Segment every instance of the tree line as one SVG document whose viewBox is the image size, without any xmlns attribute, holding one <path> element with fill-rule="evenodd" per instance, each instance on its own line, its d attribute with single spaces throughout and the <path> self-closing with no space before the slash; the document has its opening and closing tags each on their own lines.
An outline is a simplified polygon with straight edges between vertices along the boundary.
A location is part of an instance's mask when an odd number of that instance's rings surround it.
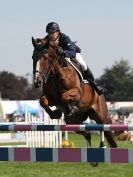
<svg viewBox="0 0 133 177">
<path fill-rule="evenodd" d="M 107 101 L 133 101 L 133 69 L 130 65 L 128 60 L 122 59 L 118 62 L 116 61 L 110 68 L 106 67 L 104 70 L 102 75 L 98 78 L 96 80 L 98 83 L 103 85 L 107 89 L 107 93 L 105 95 Z M 2 99 L 17 100 L 32 100 L 37 99 L 40 97 L 41 93 L 40 89 L 34 88 L 33 84 L 29 83 L 28 79 L 24 77 L 20 76 L 16 76 L 16 75 L 7 71 L 3 71 L 1 72 L 0 73 L 0 90 Z"/>
<path fill-rule="evenodd" d="M 34 100 L 39 98 L 40 94 L 41 94 L 39 89 L 34 88 L 33 84 L 29 83 L 27 78 L 21 76 L 17 76 L 14 74 L 7 71 L 3 71 L 1 72 L 0 73 L 0 87 L 1 97 L 2 99 L 17 100 Z"/>
<path fill-rule="evenodd" d="M 133 69 L 130 65 L 128 60 L 121 59 L 118 63 L 117 60 L 110 68 L 106 67 L 102 76 L 98 79 L 97 80 L 99 83 L 104 85 L 107 90 L 106 97 L 107 101 L 133 101 Z"/>
</svg>

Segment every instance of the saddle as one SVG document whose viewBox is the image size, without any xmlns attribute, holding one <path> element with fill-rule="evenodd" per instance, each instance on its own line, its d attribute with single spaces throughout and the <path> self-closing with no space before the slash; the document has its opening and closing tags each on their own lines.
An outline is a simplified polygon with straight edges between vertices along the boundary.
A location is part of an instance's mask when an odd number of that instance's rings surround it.
<svg viewBox="0 0 133 177">
<path fill-rule="evenodd" d="M 95 82 L 94 77 L 92 73 L 88 67 L 87 70 L 85 72 L 83 71 L 81 66 L 80 63 L 76 62 L 78 61 L 73 58 L 72 59 L 68 58 L 65 58 L 75 69 L 77 72 L 81 81 L 83 84 L 88 83 L 89 83 L 93 90 L 94 89 L 97 93 L 99 95 L 100 95 L 106 92 L 107 92 L 106 88 L 105 88 L 101 85 L 99 85 Z"/>
<path fill-rule="evenodd" d="M 65 58 L 77 72 L 80 78 L 81 82 L 89 83 L 88 82 L 88 81 L 84 79 L 84 73 L 81 66 L 74 58 L 70 59 L 71 58 Z"/>
</svg>

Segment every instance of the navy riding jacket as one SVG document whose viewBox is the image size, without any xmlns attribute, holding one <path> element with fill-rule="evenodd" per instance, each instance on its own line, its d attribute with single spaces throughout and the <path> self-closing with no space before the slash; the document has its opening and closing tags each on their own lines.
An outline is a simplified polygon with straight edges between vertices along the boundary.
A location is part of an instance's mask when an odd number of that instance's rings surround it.
<svg viewBox="0 0 133 177">
<path fill-rule="evenodd" d="M 76 57 L 76 53 L 79 52 L 80 52 L 80 48 L 76 45 L 75 44 L 75 43 L 71 41 L 71 40 L 68 36 L 63 33 L 60 33 L 59 38 L 59 44 L 58 45 L 64 49 L 65 53 L 65 57 L 71 58 L 75 58 Z M 48 38 L 47 39 L 49 38 L 48 35 L 44 38 Z"/>
</svg>

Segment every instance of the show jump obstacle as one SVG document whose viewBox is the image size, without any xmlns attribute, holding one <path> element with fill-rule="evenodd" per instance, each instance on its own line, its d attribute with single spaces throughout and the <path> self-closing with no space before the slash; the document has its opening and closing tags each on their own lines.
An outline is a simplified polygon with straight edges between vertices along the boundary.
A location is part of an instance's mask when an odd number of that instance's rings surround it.
<svg viewBox="0 0 133 177">
<path fill-rule="evenodd" d="M 121 148 L 89 148 L 42 148 L 14 147 L 1 147 L 0 150 L 0 161 L 33 161 L 39 162 L 37 161 L 44 162 L 101 162 L 120 163 L 133 163 L 133 149 Z M 122 130 L 133 131 L 133 125 L 98 125 L 94 124 L 78 125 L 54 125 L 32 124 L 18 124 L 10 123 L 6 124 L 0 123 L 0 131 L 83 131 L 87 130 L 87 131 L 91 130 L 98 131 L 109 131 L 111 130 L 118 131 Z"/>
<path fill-rule="evenodd" d="M 123 131 L 127 130 L 128 131 L 133 131 L 133 125 L 114 124 L 110 125 L 101 125 L 93 124 L 75 125 L 45 125 L 42 123 L 5 123 L 0 123 L 0 131 L 121 131 L 119 130 Z"/>
</svg>

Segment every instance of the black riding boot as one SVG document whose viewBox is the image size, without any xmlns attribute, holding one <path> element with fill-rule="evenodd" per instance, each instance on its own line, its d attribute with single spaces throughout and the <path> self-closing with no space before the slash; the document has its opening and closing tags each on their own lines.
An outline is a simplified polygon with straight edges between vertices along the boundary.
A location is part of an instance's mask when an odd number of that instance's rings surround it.
<svg viewBox="0 0 133 177">
<path fill-rule="evenodd" d="M 97 93 L 99 95 L 100 95 L 106 92 L 106 89 L 101 85 L 99 85 L 95 82 L 94 77 L 92 73 L 88 67 L 87 70 L 84 71 L 84 77 L 88 82 L 89 80 L 89 82 L 92 87 Z"/>
</svg>

